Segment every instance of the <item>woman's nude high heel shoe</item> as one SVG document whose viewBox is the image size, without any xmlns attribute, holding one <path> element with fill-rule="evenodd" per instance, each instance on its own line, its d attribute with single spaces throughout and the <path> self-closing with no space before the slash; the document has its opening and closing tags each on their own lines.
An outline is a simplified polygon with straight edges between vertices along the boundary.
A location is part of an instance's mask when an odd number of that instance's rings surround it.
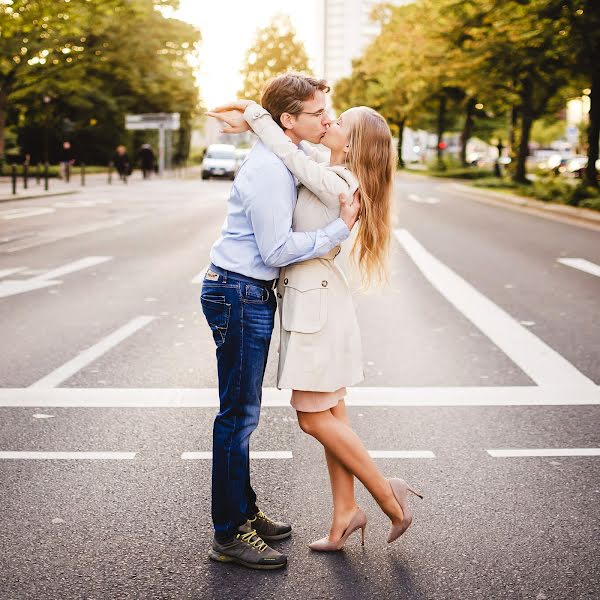
<svg viewBox="0 0 600 600">
<path fill-rule="evenodd" d="M 362 544 L 364 547 L 365 530 L 367 523 L 367 518 L 365 513 L 359 508 L 355 512 L 342 536 L 339 540 L 332 542 L 326 537 L 309 544 L 309 548 L 315 551 L 329 552 L 341 550 L 350 534 L 360 528 L 362 533 Z"/>
<path fill-rule="evenodd" d="M 399 525 L 392 525 L 386 542 L 391 543 L 401 536 L 408 528 L 412 522 L 413 514 L 407 500 L 408 491 L 423 499 L 423 495 L 415 491 L 408 485 L 406 481 L 400 478 L 388 479 L 394 495 L 403 512 L 403 522 Z"/>
</svg>

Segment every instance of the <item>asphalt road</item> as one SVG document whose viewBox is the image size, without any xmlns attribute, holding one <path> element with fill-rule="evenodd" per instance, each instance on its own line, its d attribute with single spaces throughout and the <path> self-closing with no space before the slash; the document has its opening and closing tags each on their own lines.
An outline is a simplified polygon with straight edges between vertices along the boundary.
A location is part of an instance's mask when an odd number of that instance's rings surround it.
<svg viewBox="0 0 600 600">
<path fill-rule="evenodd" d="M 213 341 L 199 307 L 200 278 L 224 218 L 229 182 L 180 179 L 100 186 L 72 196 L 1 203 L 0 208 L 0 476 L 2 495 L 0 523 L 0 598 L 5 599 L 312 599 L 323 598 L 498 599 L 594 599 L 600 597 L 598 561 L 600 480 L 600 233 L 595 229 L 487 204 L 447 182 L 405 175 L 398 179 L 389 285 L 379 291 L 354 295 L 363 337 L 365 381 L 349 392 L 352 423 L 386 475 L 403 477 L 424 493 L 425 500 L 414 498 L 415 520 L 406 534 L 390 547 L 385 542 L 389 525 L 361 484 L 357 485 L 359 502 L 369 516 L 366 547 L 351 537 L 344 552 L 328 555 L 311 553 L 306 544 L 327 532 L 331 511 L 325 462 L 319 445 L 300 431 L 285 392 L 274 391 L 278 336 L 275 331 L 267 372 L 261 423 L 253 438 L 253 477 L 261 506 L 270 516 L 294 522 L 293 538 L 274 545 L 288 553 L 289 565 L 285 571 L 264 573 L 210 562 L 210 460 L 187 452 L 209 452 L 217 386 Z"/>
</svg>

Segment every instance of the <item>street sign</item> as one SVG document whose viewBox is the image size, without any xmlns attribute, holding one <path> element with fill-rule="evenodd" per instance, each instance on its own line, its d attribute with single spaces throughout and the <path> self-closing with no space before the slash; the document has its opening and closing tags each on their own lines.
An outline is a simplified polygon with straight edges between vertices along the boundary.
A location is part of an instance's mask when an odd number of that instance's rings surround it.
<svg viewBox="0 0 600 600">
<path fill-rule="evenodd" d="M 131 115 L 126 115 L 126 130 L 142 130 L 153 129 L 176 130 L 180 128 L 180 113 L 145 113 L 147 114 Z"/>
<path fill-rule="evenodd" d="M 180 113 L 148 113 L 136 115 L 126 115 L 126 130 L 159 130 L 159 174 L 163 175 L 165 164 L 165 132 L 169 132 L 168 143 L 169 153 L 171 148 L 171 136 L 170 131 L 177 130 L 180 128 Z"/>
</svg>

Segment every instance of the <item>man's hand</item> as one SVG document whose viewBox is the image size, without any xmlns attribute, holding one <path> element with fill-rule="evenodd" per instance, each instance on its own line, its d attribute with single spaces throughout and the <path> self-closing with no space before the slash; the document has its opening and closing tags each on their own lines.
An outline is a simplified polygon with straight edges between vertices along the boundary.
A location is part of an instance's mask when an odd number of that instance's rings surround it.
<svg viewBox="0 0 600 600">
<path fill-rule="evenodd" d="M 211 116 L 226 123 L 221 130 L 222 133 L 241 133 L 250 130 L 250 127 L 245 120 L 241 111 L 237 109 L 216 111 L 223 107 L 219 107 L 213 111 L 209 111 L 205 113 L 207 116 Z"/>
<path fill-rule="evenodd" d="M 345 223 L 349 230 L 351 230 L 358 219 L 358 215 L 361 207 L 360 200 L 360 191 L 357 189 L 354 193 L 352 199 L 348 200 L 345 194 L 340 194 L 339 197 L 341 208 L 340 213 L 340 217 Z"/>
</svg>

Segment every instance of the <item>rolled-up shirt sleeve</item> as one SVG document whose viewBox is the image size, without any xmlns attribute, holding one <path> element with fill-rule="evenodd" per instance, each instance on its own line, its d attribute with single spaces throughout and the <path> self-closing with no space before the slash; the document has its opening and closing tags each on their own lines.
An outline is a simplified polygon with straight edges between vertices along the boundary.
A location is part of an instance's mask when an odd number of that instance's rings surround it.
<svg viewBox="0 0 600 600">
<path fill-rule="evenodd" d="M 248 219 L 252 227 L 260 254 L 265 264 L 271 267 L 282 267 L 293 263 L 320 257 L 349 237 L 350 231 L 342 219 L 338 218 L 322 229 L 310 232 L 294 232 L 291 227 L 297 192 L 293 179 L 283 164 L 274 162 L 265 165 L 260 177 L 253 178 L 252 185 L 245 189 L 244 208 Z"/>
</svg>

